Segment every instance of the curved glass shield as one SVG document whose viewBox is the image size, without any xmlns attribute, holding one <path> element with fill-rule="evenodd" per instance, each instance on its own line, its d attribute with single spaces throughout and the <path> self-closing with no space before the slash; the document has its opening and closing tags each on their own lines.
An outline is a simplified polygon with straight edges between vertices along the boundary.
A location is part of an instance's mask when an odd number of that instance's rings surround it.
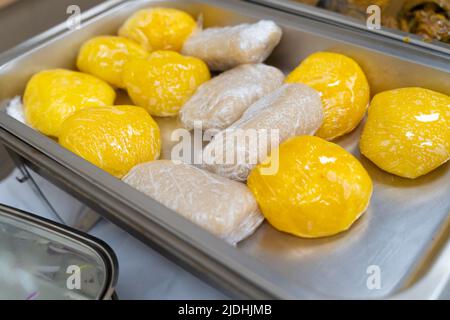
<svg viewBox="0 0 450 320">
<path fill-rule="evenodd" d="M 19 215 L 14 215 L 1 209 L 4 207 L 0 205 L 0 299 L 29 300 L 44 300 L 55 299 L 59 300 L 72 299 L 101 299 L 110 284 L 110 272 L 111 266 L 107 265 L 104 258 L 89 244 L 90 240 L 85 242 L 82 238 L 75 236 L 60 226 L 34 216 L 30 219 L 25 219 Z"/>
</svg>

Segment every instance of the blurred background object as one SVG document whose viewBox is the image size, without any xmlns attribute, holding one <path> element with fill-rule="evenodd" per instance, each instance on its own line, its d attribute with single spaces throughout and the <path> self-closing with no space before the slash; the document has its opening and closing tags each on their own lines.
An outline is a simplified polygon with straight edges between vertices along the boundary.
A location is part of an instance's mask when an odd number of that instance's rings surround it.
<svg viewBox="0 0 450 320">
<path fill-rule="evenodd" d="M 66 20 L 70 16 L 67 13 L 67 7 L 74 4 L 79 6 L 82 11 L 90 8 L 104 1 L 105 0 L 0 0 L 0 53 L 9 49 L 31 37 L 47 30 L 51 27 Z"/>
<path fill-rule="evenodd" d="M 0 8 L 6 7 L 8 5 L 12 3 L 18 1 L 16 0 L 0 0 Z"/>
</svg>

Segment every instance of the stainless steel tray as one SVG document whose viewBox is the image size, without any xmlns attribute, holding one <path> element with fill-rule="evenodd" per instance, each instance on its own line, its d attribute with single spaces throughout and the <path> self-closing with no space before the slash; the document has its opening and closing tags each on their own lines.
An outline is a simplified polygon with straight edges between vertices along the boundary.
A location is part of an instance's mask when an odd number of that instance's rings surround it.
<svg viewBox="0 0 450 320">
<path fill-rule="evenodd" d="M 390 39 L 403 42 L 407 42 L 409 46 L 418 47 L 429 50 L 447 57 L 450 62 L 450 45 L 437 40 L 429 41 L 425 41 L 420 37 L 414 34 L 382 26 L 380 29 L 368 29 L 365 22 L 353 17 L 348 16 L 321 8 L 301 3 L 294 0 L 243 0 L 250 2 L 255 3 L 275 9 L 293 13 L 297 15 L 309 17 L 320 21 L 324 21 L 328 23 L 350 28 L 357 29 L 363 32 L 368 32 Z M 399 0 L 399 4 L 401 5 L 402 0 Z"/>
<path fill-rule="evenodd" d="M 36 132 L 8 116 L 0 109 L 0 140 L 17 158 L 27 162 L 38 172 L 88 204 L 111 221 L 206 280 L 239 297 L 272 298 L 439 298 L 450 276 L 450 172 L 448 164 L 421 178 L 411 181 L 384 173 L 358 154 L 359 130 L 339 140 L 340 144 L 358 156 L 374 180 L 374 195 L 368 212 L 347 232 L 330 238 L 311 240 L 297 238 L 276 231 L 266 223 L 251 237 L 235 248 L 199 228 L 168 209 L 61 147 L 54 141 Z M 43 69 L 57 67 L 72 67 L 80 44 L 94 35 L 114 33 L 120 25 L 132 12 L 147 6 L 170 6 L 183 9 L 194 15 L 203 14 L 206 26 L 227 25 L 267 18 L 275 20 L 284 30 L 283 39 L 268 62 L 286 71 L 290 70 L 309 54 L 319 50 L 329 50 L 347 54 L 359 62 L 367 74 L 373 92 L 404 86 L 420 86 L 450 94 L 450 67 L 444 57 L 375 35 L 337 26 L 239 1 L 108 1 L 84 14 L 82 29 L 68 32 L 64 24 L 24 44 L 0 57 L 0 102 L 21 94 L 26 83 L 33 73 Z M 166 138 L 177 125 L 175 120 L 159 119 L 165 141 L 164 155 L 171 148 Z M 382 286 L 378 290 L 367 285 L 378 270 Z"/>
</svg>

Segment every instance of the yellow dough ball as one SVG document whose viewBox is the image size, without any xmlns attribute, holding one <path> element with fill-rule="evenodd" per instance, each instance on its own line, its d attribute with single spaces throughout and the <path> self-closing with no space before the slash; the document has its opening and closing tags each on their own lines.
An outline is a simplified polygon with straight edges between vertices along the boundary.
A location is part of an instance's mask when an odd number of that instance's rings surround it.
<svg viewBox="0 0 450 320">
<path fill-rule="evenodd" d="M 172 116 L 177 115 L 179 111 L 184 104 L 194 93 L 199 86 L 210 79 L 210 73 L 205 63 L 199 59 L 192 57 L 183 56 L 173 51 L 154 51 L 147 60 L 134 60 L 127 63 L 124 69 L 123 80 L 129 95 L 136 105 L 146 108 L 150 114 L 157 116 Z"/>
<path fill-rule="evenodd" d="M 119 178 L 123 177 L 131 168 L 140 163 L 151 161 L 159 158 L 161 148 L 160 131 L 157 124 L 143 108 L 123 105 L 106 107 L 82 109 L 64 121 L 58 143 L 88 161 L 113 175 Z"/>
<path fill-rule="evenodd" d="M 325 139 L 330 140 L 350 132 L 358 125 L 363 118 L 369 102 L 370 96 L 370 88 L 365 75 L 357 63 L 352 59 L 341 54 L 326 52 L 319 52 L 313 54 L 308 57 L 293 71 L 286 77 L 286 82 L 294 82 L 306 84 L 317 90 L 321 95 L 325 115 L 324 122 L 321 128 L 317 131 L 316 135 Z"/>
<path fill-rule="evenodd" d="M 279 154 L 279 166 L 275 173 L 263 172 L 274 163 L 261 164 L 255 167 L 249 176 L 247 184 L 255 196 L 263 214 L 272 226 L 279 230 L 301 237 L 312 238 L 333 235 L 348 229 L 353 223 L 368 207 L 372 192 L 372 181 L 368 174 L 359 161 L 344 149 L 338 145 L 314 136 L 298 136 L 290 139 L 280 145 L 278 149 L 273 150 L 270 157 L 270 161 L 276 161 L 276 154 Z"/>
<path fill-rule="evenodd" d="M 61 125 L 64 120 L 78 110 L 89 107 L 93 107 L 113 105 L 116 95 L 115 91 L 105 82 L 90 75 L 63 69 L 55 69 L 40 72 L 34 75 L 27 84 L 23 98 L 26 121 L 34 128 L 47 135 L 51 136 L 58 137 Z"/>
<path fill-rule="evenodd" d="M 148 57 L 149 53 L 137 43 L 122 37 L 108 36 L 100 36 L 87 41 L 80 50 L 77 61 L 77 66 L 80 71 L 91 74 L 119 88 L 124 88 L 122 81 L 123 66 L 128 61 L 135 59 L 144 59 Z"/>
<path fill-rule="evenodd" d="M 422 88 L 403 88 L 379 93 L 373 98 L 368 111 L 368 117 L 360 141 L 360 149 L 363 154 L 383 170 L 405 178 L 415 178 L 428 173 L 450 159 L 450 96 Z"/>
<path fill-rule="evenodd" d="M 137 42 L 149 51 L 158 50 L 167 50 L 180 51 L 185 41 L 197 28 L 197 23 L 190 15 L 180 10 L 169 8 L 150 8 L 141 10 L 137 12 L 129 18 L 119 30 L 119 35 L 128 38 Z"/>
</svg>

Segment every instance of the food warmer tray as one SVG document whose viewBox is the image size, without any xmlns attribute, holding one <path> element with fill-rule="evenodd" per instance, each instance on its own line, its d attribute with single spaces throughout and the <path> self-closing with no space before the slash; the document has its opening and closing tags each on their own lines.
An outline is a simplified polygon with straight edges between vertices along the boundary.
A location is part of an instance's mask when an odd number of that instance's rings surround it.
<svg viewBox="0 0 450 320">
<path fill-rule="evenodd" d="M 295 14 L 299 16 L 303 16 L 336 25 L 344 28 L 357 29 L 363 32 L 371 33 L 385 37 L 387 39 L 391 39 L 407 43 L 411 46 L 420 48 L 427 51 L 432 51 L 448 59 L 450 64 L 450 45 L 437 40 L 425 41 L 419 36 L 414 34 L 383 26 L 379 29 L 371 29 L 367 28 L 366 23 L 356 18 L 311 5 L 306 4 L 293 0 L 243 0 L 262 5 L 271 8 Z"/>
<path fill-rule="evenodd" d="M 343 53 L 358 61 L 366 73 L 373 93 L 397 87 L 419 86 L 450 94 L 450 66 L 442 56 L 373 34 L 338 26 L 240 1 L 108 1 L 82 14 L 82 29 L 69 31 L 64 23 L 0 56 L 0 139 L 17 161 L 24 162 L 37 172 L 92 207 L 106 218 L 192 272 L 236 297 L 263 298 L 439 298 L 447 285 L 450 274 L 450 196 L 450 172 L 448 163 L 420 179 L 412 180 L 403 179 L 381 171 L 358 153 L 360 129 L 336 141 L 358 157 L 373 179 L 374 193 L 370 207 L 364 216 L 347 232 L 331 237 L 319 239 L 301 239 L 277 231 L 265 222 L 256 233 L 235 248 L 191 223 L 179 215 L 61 147 L 56 142 L 8 116 L 4 110 L 8 100 L 22 93 L 26 83 L 32 74 L 44 69 L 59 67 L 73 68 L 78 48 L 87 39 L 99 34 L 114 34 L 125 19 L 138 9 L 151 6 L 168 6 L 182 9 L 195 16 L 203 14 L 205 26 L 236 24 L 270 18 L 284 29 L 283 39 L 267 62 L 288 72 L 309 54 L 321 50 L 326 50 Z M 175 119 L 158 119 L 164 143 L 163 156 L 170 152 L 169 134 L 177 125 Z M 380 280 L 375 288 L 370 285 L 374 275 Z"/>
</svg>

